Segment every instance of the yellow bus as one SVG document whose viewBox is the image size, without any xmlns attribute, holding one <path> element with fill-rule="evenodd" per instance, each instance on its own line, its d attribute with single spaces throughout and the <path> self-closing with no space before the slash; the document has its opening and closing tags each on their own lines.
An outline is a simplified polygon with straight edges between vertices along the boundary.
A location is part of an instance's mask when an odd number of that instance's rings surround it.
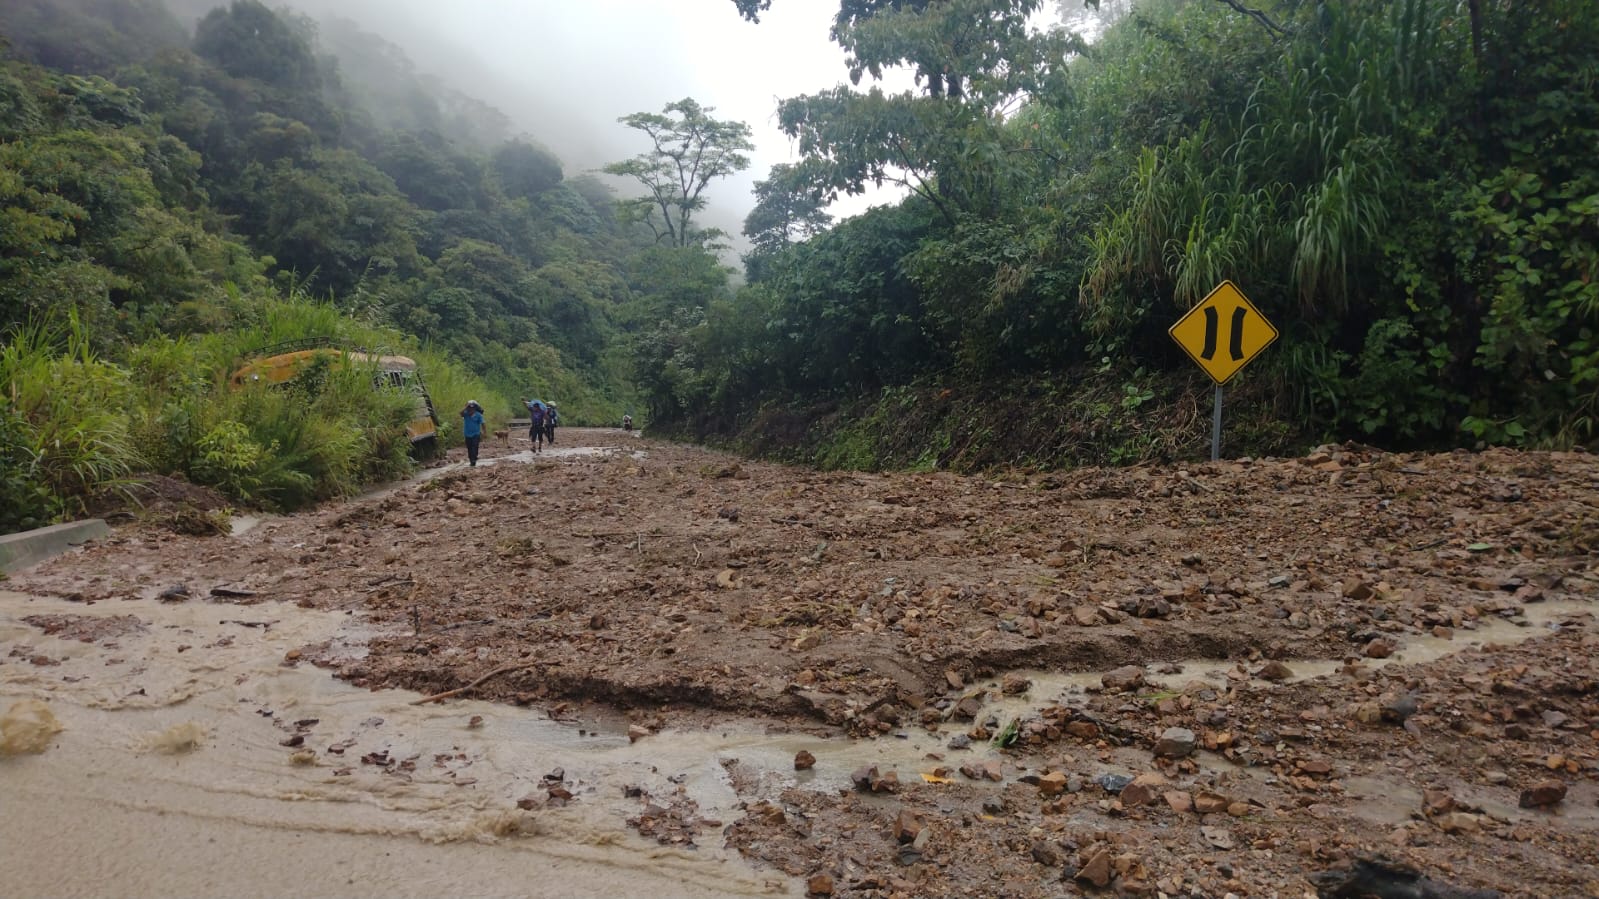
<svg viewBox="0 0 1599 899">
<path fill-rule="evenodd" d="M 346 349 L 322 337 L 270 346 L 257 351 L 252 360 L 235 371 L 229 379 L 235 389 L 251 383 L 282 384 L 293 379 L 318 360 L 342 361 L 372 367 L 374 388 L 403 390 L 416 396 L 415 412 L 406 425 L 407 436 L 419 454 L 425 455 L 435 451 L 439 424 L 435 410 L 416 361 L 406 356 L 369 353 L 360 349 Z"/>
</svg>

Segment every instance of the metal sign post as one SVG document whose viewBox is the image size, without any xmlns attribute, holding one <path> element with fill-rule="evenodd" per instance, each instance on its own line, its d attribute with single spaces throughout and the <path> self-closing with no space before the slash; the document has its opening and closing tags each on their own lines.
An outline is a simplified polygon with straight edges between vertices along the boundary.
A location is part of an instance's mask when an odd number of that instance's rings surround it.
<svg viewBox="0 0 1599 899">
<path fill-rule="evenodd" d="M 1223 386 L 1278 337 L 1278 331 L 1230 281 L 1224 281 L 1169 329 L 1169 334 L 1215 383 L 1211 449 L 1211 461 L 1219 461 L 1223 395 Z"/>
<path fill-rule="evenodd" d="M 1223 393 L 1223 387 L 1219 384 L 1214 387 L 1214 402 L 1212 428 L 1211 453 L 1211 462 L 1219 461 L 1222 417 Z"/>
</svg>

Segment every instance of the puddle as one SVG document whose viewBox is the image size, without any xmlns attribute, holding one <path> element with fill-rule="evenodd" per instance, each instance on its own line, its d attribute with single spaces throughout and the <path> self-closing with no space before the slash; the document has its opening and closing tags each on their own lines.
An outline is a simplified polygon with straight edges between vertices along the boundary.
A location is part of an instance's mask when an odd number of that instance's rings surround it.
<svg viewBox="0 0 1599 899">
<path fill-rule="evenodd" d="M 783 739 L 707 732 L 667 733 L 629 743 L 618 722 L 568 724 L 508 706 L 470 700 L 413 707 L 409 691 L 358 689 L 307 663 L 283 665 L 286 652 L 326 641 L 353 656 L 364 637 L 358 616 L 272 604 L 249 606 L 133 600 L 84 605 L 0 591 L 0 712 L 22 699 L 43 700 L 64 727 L 43 754 L 2 758 L 7 813 L 0 816 L 0 867 L 7 871 L 7 890 L 22 894 L 96 893 L 114 880 L 125 895 L 570 895 L 574 877 L 593 895 L 752 896 L 783 892 L 789 884 L 778 872 L 756 869 L 722 847 L 719 827 L 702 829 L 699 848 L 667 848 L 637 836 L 624 823 L 643 806 L 622 794 L 633 783 L 662 799 L 681 789 L 701 803 L 700 816 L 730 823 L 741 815 L 722 760 L 734 756 L 781 759 Z M 547 796 L 541 781 L 559 767 L 575 800 L 563 808 L 517 809 L 517 799 Z M 22 619 L 41 614 L 72 625 L 53 637 Z"/>
<path fill-rule="evenodd" d="M 617 446 L 564 446 L 547 448 L 538 453 L 528 450 L 500 456 L 480 458 L 477 468 L 488 468 L 502 463 L 529 464 L 540 461 L 553 461 L 595 457 L 626 455 L 632 458 L 641 459 L 647 457 L 643 450 L 632 450 Z M 422 470 L 412 477 L 380 486 L 360 494 L 351 501 L 359 501 L 384 498 L 405 488 L 420 485 L 444 476 L 472 470 L 467 461 L 458 461 Z"/>
<path fill-rule="evenodd" d="M 1527 810 L 1519 807 L 1519 793 L 1512 788 L 1454 784 L 1447 790 L 1456 801 L 1498 820 L 1511 823 L 1536 822 L 1591 832 L 1599 831 L 1599 809 L 1594 802 L 1599 796 L 1599 785 L 1579 781 L 1571 784 L 1565 801 L 1553 810 Z M 1368 821 L 1388 826 L 1401 825 L 1413 819 L 1423 806 L 1423 791 L 1409 782 L 1390 776 L 1356 776 L 1345 780 L 1346 793 L 1353 802 L 1349 813 Z"/>
<path fill-rule="evenodd" d="M 1509 645 L 1554 632 L 1562 620 L 1574 615 L 1592 615 L 1596 605 L 1586 600 L 1555 600 L 1525 606 L 1524 615 L 1513 620 L 1495 617 L 1477 621 L 1475 629 L 1458 629 L 1452 639 L 1443 639 L 1427 634 L 1407 634 L 1399 637 L 1403 644 L 1392 656 L 1382 659 L 1360 659 L 1361 666 L 1370 672 L 1394 664 L 1426 663 L 1490 643 Z M 981 717 L 996 716 L 1002 725 L 1013 717 L 1026 717 L 1048 704 L 1066 702 L 1089 691 L 1101 689 L 1102 671 L 1074 672 L 1024 670 L 1013 672 L 1032 681 L 1032 688 L 1025 694 L 1001 697 L 999 679 L 987 680 L 980 685 L 988 690 Z M 1194 659 L 1152 662 L 1144 665 L 1145 692 L 1178 691 L 1196 681 L 1223 687 L 1240 673 L 1239 663 L 1219 660 Z M 1284 662 L 1294 674 L 1284 682 L 1291 683 L 1337 674 L 1344 664 L 1344 658 L 1332 659 L 1297 659 Z M 1259 663 L 1245 665 L 1247 670 L 1259 669 Z"/>
</svg>

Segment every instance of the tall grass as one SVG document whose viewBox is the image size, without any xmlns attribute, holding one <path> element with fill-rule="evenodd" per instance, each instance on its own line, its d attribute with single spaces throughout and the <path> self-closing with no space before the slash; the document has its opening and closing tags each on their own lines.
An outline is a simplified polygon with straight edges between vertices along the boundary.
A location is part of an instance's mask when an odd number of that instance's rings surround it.
<svg viewBox="0 0 1599 899">
<path fill-rule="evenodd" d="M 85 329 L 74 314 L 63 326 L 28 325 L 18 328 L 0 351 L 0 384 L 11 421 L 8 438 L 14 445 L 4 454 L 28 460 L 32 481 L 49 491 L 60 514 L 82 514 L 93 501 L 130 486 L 130 472 L 143 466 L 128 432 L 127 409 L 134 393 L 126 371 L 95 356 Z"/>
<path fill-rule="evenodd" d="M 453 412 L 471 398 L 490 408 L 511 409 L 510 401 L 440 355 L 420 350 L 402 334 L 356 322 L 325 303 L 295 296 L 250 304 L 237 328 L 196 336 L 155 338 L 128 348 L 119 364 L 95 357 L 85 328 L 73 316 L 60 324 L 19 326 L 0 348 L 0 501 L 0 532 L 85 513 L 108 494 L 126 490 L 140 473 L 175 475 L 216 488 L 240 504 L 286 510 L 353 493 L 364 486 L 404 476 L 412 467 L 405 425 L 415 412 L 414 395 L 374 388 L 374 366 L 344 356 L 314 366 L 286 385 L 232 388 L 228 375 L 264 346 L 317 336 L 377 352 L 416 357 L 441 419 L 443 440 L 460 440 Z"/>
</svg>

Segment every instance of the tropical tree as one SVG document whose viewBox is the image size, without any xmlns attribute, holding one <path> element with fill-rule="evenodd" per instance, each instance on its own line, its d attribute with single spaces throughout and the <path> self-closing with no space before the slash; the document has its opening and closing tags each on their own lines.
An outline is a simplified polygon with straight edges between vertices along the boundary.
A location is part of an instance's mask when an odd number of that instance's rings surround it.
<svg viewBox="0 0 1599 899">
<path fill-rule="evenodd" d="M 618 121 L 644 133 L 651 141 L 652 149 L 633 158 L 604 166 L 605 173 L 636 179 L 647 190 L 647 196 L 623 201 L 622 207 L 633 219 L 646 223 L 660 242 L 679 247 L 698 245 L 718 235 L 712 232 L 695 230 L 692 217 L 707 204 L 703 193 L 711 181 L 746 169 L 750 162 L 745 153 L 753 149 L 750 127 L 741 122 L 716 120 L 711 115 L 715 107 L 703 107 L 690 97 L 666 105 L 662 113 L 634 113 Z"/>
</svg>

